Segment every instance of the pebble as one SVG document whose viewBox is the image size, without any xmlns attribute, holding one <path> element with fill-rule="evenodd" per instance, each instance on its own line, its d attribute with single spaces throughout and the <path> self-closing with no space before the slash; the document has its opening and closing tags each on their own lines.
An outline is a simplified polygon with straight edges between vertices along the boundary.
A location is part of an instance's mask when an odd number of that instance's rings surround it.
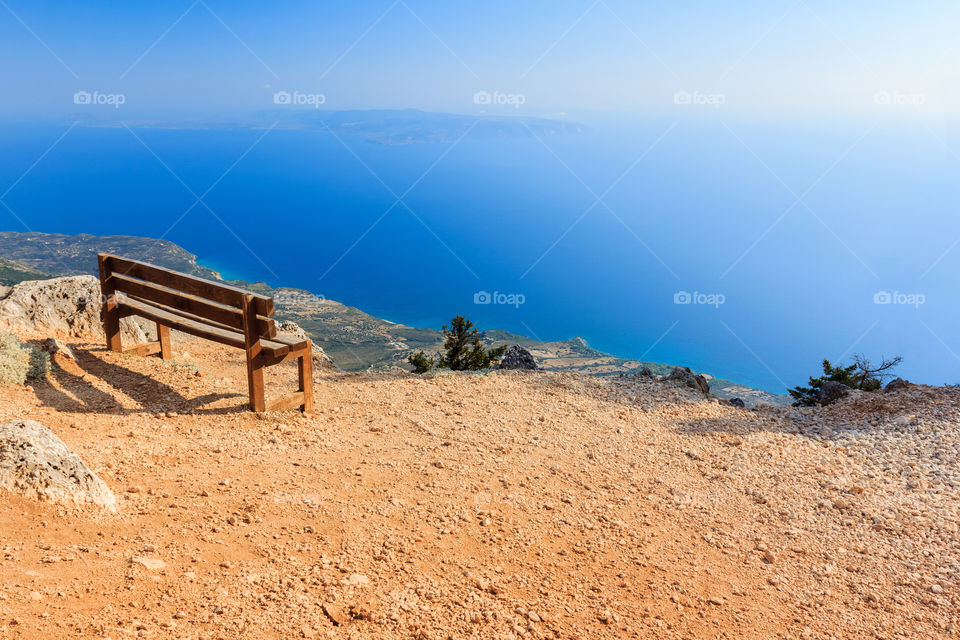
<svg viewBox="0 0 960 640">
<path fill-rule="evenodd" d="M 323 604 L 323 611 L 332 622 L 336 625 L 343 625 L 351 619 L 348 610 L 343 607 L 336 604 Z"/>
<path fill-rule="evenodd" d="M 166 563 L 162 560 L 144 556 L 135 555 L 130 558 L 130 564 L 137 564 L 149 570 L 160 570 L 166 568 Z"/>
</svg>

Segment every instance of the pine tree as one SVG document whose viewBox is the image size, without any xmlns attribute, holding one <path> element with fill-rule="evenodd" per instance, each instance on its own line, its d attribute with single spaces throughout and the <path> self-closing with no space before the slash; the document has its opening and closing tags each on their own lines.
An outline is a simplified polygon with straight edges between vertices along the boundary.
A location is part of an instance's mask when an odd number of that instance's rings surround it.
<svg viewBox="0 0 960 640">
<path fill-rule="evenodd" d="M 829 360 L 824 359 L 822 365 L 824 375 L 816 378 L 811 376 L 809 380 L 809 387 L 799 386 L 793 389 L 789 389 L 789 394 L 795 399 L 794 406 L 815 406 L 819 400 L 820 391 L 824 383 L 829 381 L 838 382 L 852 388 L 854 387 L 853 381 L 856 364 L 845 367 L 834 367 Z"/>
<path fill-rule="evenodd" d="M 441 368 L 448 368 L 455 371 L 486 369 L 501 358 L 506 350 L 506 344 L 488 351 L 483 347 L 478 329 L 474 327 L 473 323 L 462 316 L 457 316 L 451 320 L 449 330 L 446 324 L 441 328 L 445 336 L 444 348 L 446 352 L 441 358 L 437 366 Z"/>
</svg>

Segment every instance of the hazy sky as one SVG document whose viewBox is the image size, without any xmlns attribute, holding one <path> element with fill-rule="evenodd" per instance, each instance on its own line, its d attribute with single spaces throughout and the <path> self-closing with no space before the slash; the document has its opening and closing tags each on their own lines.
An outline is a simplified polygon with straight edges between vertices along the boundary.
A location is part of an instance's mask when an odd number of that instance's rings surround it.
<svg viewBox="0 0 960 640">
<path fill-rule="evenodd" d="M 370 0 L 365 2 L 159 1 L 155 2 L 0 0 L 0 110 L 8 115 L 72 113 L 75 91 L 123 94 L 126 112 L 226 111 L 271 108 L 277 90 L 324 95 L 326 108 L 417 108 L 476 112 L 475 92 L 522 96 L 522 112 L 532 115 L 600 108 L 669 108 L 680 90 L 706 102 L 721 95 L 727 109 L 763 109 L 775 112 L 871 109 L 878 100 L 909 108 L 951 112 L 958 107 L 957 32 L 960 4 L 955 1 L 882 1 L 788 0 L 629 2 L 624 0 L 443 2 L 420 0 Z"/>
</svg>

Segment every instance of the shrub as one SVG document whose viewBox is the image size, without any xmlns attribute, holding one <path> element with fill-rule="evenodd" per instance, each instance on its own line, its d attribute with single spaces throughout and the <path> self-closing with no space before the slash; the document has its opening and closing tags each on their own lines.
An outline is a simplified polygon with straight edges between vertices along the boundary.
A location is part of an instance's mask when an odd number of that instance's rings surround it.
<svg viewBox="0 0 960 640">
<path fill-rule="evenodd" d="M 421 374 L 425 373 L 430 370 L 435 366 L 435 362 L 434 358 L 428 358 L 423 351 L 420 351 L 408 357 L 408 362 L 414 366 L 414 373 Z"/>
<path fill-rule="evenodd" d="M 873 392 L 881 389 L 883 379 L 892 375 L 888 372 L 902 362 L 902 357 L 898 356 L 890 359 L 882 358 L 880 364 L 874 366 L 871 361 L 860 354 L 855 354 L 853 364 L 846 367 L 833 365 L 825 358 L 822 365 L 824 375 L 820 377 L 809 377 L 809 387 L 800 386 L 787 390 L 794 399 L 794 406 L 813 406 L 818 403 L 821 389 L 826 382 L 837 382 L 853 389 L 869 392 Z"/>
<path fill-rule="evenodd" d="M 50 360 L 48 354 L 30 345 L 25 344 L 12 334 L 0 331 L 0 384 L 24 384 L 29 380 L 39 379 L 45 376 L 50 367 Z"/>
<path fill-rule="evenodd" d="M 445 324 L 442 328 L 445 338 L 444 346 L 445 354 L 441 357 L 437 366 L 441 368 L 448 368 L 455 371 L 464 370 L 479 370 L 488 368 L 502 357 L 508 345 L 502 345 L 488 351 L 482 345 L 478 329 L 474 327 L 473 323 L 462 316 L 457 316 L 451 320 L 450 329 Z"/>
</svg>

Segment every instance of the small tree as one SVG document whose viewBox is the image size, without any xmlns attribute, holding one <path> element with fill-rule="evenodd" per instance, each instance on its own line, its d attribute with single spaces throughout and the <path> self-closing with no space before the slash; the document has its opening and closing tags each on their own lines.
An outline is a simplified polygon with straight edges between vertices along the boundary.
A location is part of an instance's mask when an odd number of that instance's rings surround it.
<svg viewBox="0 0 960 640">
<path fill-rule="evenodd" d="M 871 361 L 860 354 L 854 354 L 854 365 L 856 368 L 854 376 L 855 388 L 865 391 L 875 391 L 881 389 L 884 378 L 893 377 L 888 371 L 899 365 L 902 361 L 902 356 L 897 356 L 890 359 L 882 358 L 879 364 L 874 366 Z"/>
<path fill-rule="evenodd" d="M 825 358 L 822 364 L 824 376 L 818 377 L 809 377 L 809 387 L 800 386 L 788 390 L 794 401 L 794 406 L 813 406 L 818 403 L 821 389 L 826 382 L 837 382 L 854 389 L 870 392 L 879 390 L 882 386 L 883 379 L 892 375 L 888 371 L 900 364 L 902 360 L 901 355 L 890 359 L 882 358 L 880 364 L 874 366 L 870 360 L 859 354 L 854 354 L 854 363 L 846 367 L 833 365 Z"/>
<path fill-rule="evenodd" d="M 421 374 L 425 373 L 430 370 L 435 366 L 435 358 L 428 358 L 423 351 L 420 351 L 408 357 L 408 362 L 414 366 L 414 373 Z"/>
<path fill-rule="evenodd" d="M 462 370 L 478 370 L 488 368 L 502 357 L 506 349 L 506 344 L 488 351 L 482 346 L 479 331 L 470 321 L 461 316 L 457 316 L 451 320 L 449 330 L 446 324 L 442 328 L 445 337 L 444 348 L 446 353 L 442 355 L 437 366 L 457 371 Z"/>
</svg>

